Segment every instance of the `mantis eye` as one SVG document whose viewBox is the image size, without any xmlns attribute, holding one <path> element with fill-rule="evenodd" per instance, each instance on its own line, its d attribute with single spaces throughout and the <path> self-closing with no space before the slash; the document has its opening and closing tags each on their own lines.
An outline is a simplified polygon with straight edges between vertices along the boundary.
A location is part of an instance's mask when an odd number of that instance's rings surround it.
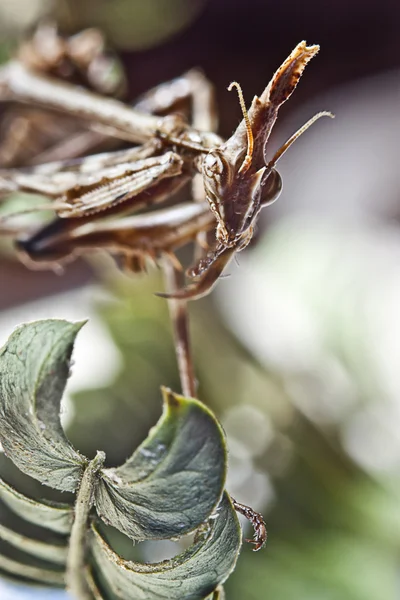
<svg viewBox="0 0 400 600">
<path fill-rule="evenodd" d="M 203 166 L 206 176 L 212 178 L 223 173 L 224 167 L 223 162 L 219 156 L 215 153 L 209 152 L 206 156 L 204 160 Z"/>
<path fill-rule="evenodd" d="M 262 184 L 261 187 L 261 195 L 260 202 L 262 207 L 267 206 L 273 203 L 279 196 L 281 192 L 282 188 L 282 180 L 280 174 L 273 168 L 270 173 Z"/>
</svg>

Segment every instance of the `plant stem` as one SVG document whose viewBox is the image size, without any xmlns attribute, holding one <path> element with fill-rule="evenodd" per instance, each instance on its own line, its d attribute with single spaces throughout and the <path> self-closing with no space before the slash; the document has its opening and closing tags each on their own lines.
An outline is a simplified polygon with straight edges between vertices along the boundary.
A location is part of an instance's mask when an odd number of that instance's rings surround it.
<svg viewBox="0 0 400 600">
<path fill-rule="evenodd" d="M 176 355 L 177 359 L 182 391 L 184 396 L 192 397 L 196 397 L 196 386 L 193 363 L 190 341 L 188 312 L 186 300 L 169 299 L 168 303 L 173 329 Z M 169 294 L 175 292 L 182 284 L 183 279 L 180 271 L 177 270 L 170 260 L 167 257 L 163 262 L 163 268 L 166 290 Z"/>
<path fill-rule="evenodd" d="M 77 494 L 75 506 L 75 517 L 71 532 L 67 559 L 66 576 L 67 589 L 79 600 L 94 600 L 85 576 L 86 560 L 86 551 L 88 524 L 89 515 L 94 502 L 94 494 L 98 479 L 98 472 L 102 468 L 105 458 L 104 452 L 97 452 L 96 456 L 87 466 L 82 478 Z"/>
</svg>

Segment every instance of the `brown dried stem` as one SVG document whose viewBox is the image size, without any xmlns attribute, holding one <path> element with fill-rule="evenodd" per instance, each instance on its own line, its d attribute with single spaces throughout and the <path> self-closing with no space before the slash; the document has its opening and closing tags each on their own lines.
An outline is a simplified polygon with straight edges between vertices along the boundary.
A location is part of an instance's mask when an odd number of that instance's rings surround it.
<svg viewBox="0 0 400 600">
<path fill-rule="evenodd" d="M 170 298 L 168 302 L 169 309 L 173 330 L 176 354 L 181 385 L 183 395 L 189 397 L 196 397 L 196 386 L 190 341 L 189 322 L 187 304 L 185 300 Z M 168 256 L 163 261 L 163 270 L 166 290 L 168 294 L 173 294 L 182 287 L 183 274 L 172 262 Z"/>
</svg>

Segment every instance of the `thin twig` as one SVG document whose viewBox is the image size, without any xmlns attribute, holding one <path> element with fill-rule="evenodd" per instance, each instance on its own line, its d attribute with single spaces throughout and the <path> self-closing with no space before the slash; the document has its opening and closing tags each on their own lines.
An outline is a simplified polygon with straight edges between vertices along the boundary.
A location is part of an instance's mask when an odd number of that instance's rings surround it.
<svg viewBox="0 0 400 600">
<path fill-rule="evenodd" d="M 175 346 L 182 391 L 183 395 L 190 397 L 196 397 L 196 386 L 193 363 L 190 341 L 189 324 L 187 302 L 183 300 L 169 299 L 168 302 L 170 316 L 173 328 Z M 182 274 L 167 256 L 163 261 L 163 269 L 166 291 L 171 294 L 182 287 Z"/>
</svg>

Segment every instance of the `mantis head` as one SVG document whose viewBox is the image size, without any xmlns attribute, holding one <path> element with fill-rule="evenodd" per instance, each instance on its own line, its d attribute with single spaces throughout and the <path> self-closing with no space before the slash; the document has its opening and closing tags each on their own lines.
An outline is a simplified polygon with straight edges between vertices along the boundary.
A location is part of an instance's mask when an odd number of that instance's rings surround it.
<svg viewBox="0 0 400 600">
<path fill-rule="evenodd" d="M 255 96 L 247 112 L 240 86 L 237 82 L 232 82 L 228 89 L 237 88 L 243 115 L 243 119 L 231 137 L 224 143 L 208 152 L 202 162 L 203 183 L 207 200 L 216 220 L 216 247 L 188 273 L 195 281 L 175 296 L 184 299 L 195 299 L 209 293 L 235 252 L 244 249 L 252 238 L 254 226 L 261 209 L 273 203 L 278 197 L 282 188 L 282 180 L 275 167 L 277 162 L 297 138 L 301 135 L 317 120 L 323 116 L 334 117 L 330 112 L 320 112 L 303 125 L 269 160 L 267 156 L 268 141 L 280 107 L 292 94 L 307 64 L 319 50 L 319 46 L 307 46 L 304 41 L 298 44 L 274 75 L 271 81 L 260 96 Z"/>
</svg>

